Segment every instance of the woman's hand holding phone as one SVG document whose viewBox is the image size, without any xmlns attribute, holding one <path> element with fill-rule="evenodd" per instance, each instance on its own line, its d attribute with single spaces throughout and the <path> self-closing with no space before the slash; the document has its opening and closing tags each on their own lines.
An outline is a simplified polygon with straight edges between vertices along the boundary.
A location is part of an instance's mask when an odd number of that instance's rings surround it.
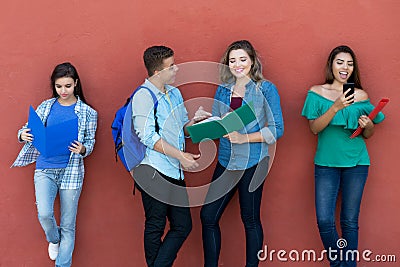
<svg viewBox="0 0 400 267">
<path fill-rule="evenodd" d="M 345 99 L 350 101 L 351 104 L 354 103 L 355 84 L 353 83 L 347 83 L 343 84 L 343 92 L 345 95 Z"/>
</svg>

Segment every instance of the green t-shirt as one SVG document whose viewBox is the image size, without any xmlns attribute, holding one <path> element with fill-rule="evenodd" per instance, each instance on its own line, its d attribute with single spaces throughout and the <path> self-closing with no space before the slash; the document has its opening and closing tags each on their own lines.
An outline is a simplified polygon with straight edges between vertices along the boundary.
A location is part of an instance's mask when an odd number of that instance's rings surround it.
<svg viewBox="0 0 400 267">
<path fill-rule="evenodd" d="M 325 129 L 318 133 L 318 143 L 314 163 L 318 165 L 332 167 L 352 167 L 358 165 L 370 165 L 370 160 L 364 139 L 362 134 L 352 139 L 350 137 L 354 130 L 358 128 L 358 120 L 361 115 L 367 115 L 375 108 L 368 100 L 356 102 L 345 108 L 337 112 L 329 124 Z M 301 115 L 310 120 L 316 119 L 325 113 L 333 105 L 334 101 L 328 99 L 312 91 L 308 92 Z M 384 114 L 380 112 L 372 122 L 379 123 L 385 119 Z"/>
</svg>

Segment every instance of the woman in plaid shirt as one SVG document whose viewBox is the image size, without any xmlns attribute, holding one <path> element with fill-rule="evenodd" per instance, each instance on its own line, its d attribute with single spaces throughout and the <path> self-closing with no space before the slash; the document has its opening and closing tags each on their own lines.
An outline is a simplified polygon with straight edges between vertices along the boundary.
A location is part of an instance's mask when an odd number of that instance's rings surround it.
<svg viewBox="0 0 400 267">
<path fill-rule="evenodd" d="M 26 142 L 12 166 L 25 166 L 36 161 L 36 167 L 34 175 L 35 193 L 39 220 L 49 243 L 48 250 L 50 259 L 55 260 L 56 266 L 65 267 L 71 266 L 75 239 L 76 214 L 84 176 L 84 167 L 83 158 L 91 154 L 95 141 L 95 134 L 97 126 L 97 112 L 86 103 L 78 73 L 74 66 L 69 63 L 63 63 L 56 66 L 51 76 L 51 85 L 53 92 L 53 98 L 46 100 L 39 105 L 36 112 L 44 124 L 48 126 L 54 125 L 74 119 L 78 120 L 78 138 L 68 147 L 69 153 L 64 155 L 50 156 L 42 154 L 34 147 L 32 142 L 34 137 L 27 124 L 18 131 L 18 141 Z M 58 226 L 54 216 L 54 202 L 58 192 L 60 197 L 60 225 Z"/>
</svg>

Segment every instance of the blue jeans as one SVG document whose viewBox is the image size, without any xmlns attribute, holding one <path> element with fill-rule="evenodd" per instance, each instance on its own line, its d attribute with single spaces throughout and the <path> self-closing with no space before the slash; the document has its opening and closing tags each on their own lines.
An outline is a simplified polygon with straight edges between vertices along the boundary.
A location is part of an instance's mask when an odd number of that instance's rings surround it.
<svg viewBox="0 0 400 267">
<path fill-rule="evenodd" d="M 369 166 L 360 165 L 353 167 L 338 168 L 315 165 L 315 200 L 317 221 L 321 239 L 326 250 L 337 250 L 337 253 L 333 253 L 330 262 L 330 266 L 341 267 L 347 266 L 351 267 L 356 266 L 356 260 L 353 259 L 351 251 L 358 249 L 358 221 L 362 196 L 368 173 Z M 339 191 L 341 192 L 341 203 L 340 222 L 342 233 L 342 238 L 348 243 L 345 245 L 339 243 L 339 236 L 336 228 L 335 219 L 336 202 L 338 197 Z M 342 248 L 342 258 L 339 252 Z"/>
<path fill-rule="evenodd" d="M 192 221 L 189 207 L 181 207 L 162 202 L 149 194 L 137 184 L 136 186 L 141 193 L 145 216 L 144 246 L 146 262 L 149 267 L 171 267 L 176 259 L 178 252 L 187 238 L 192 229 Z M 185 180 L 170 178 L 158 172 L 156 178 L 147 177 L 150 183 L 146 184 L 146 186 L 160 186 L 158 179 L 164 179 L 173 184 L 186 188 Z M 169 222 L 169 231 L 164 235 L 167 218 Z M 186 191 L 185 196 L 188 205 L 188 199 Z"/>
<path fill-rule="evenodd" d="M 47 241 L 53 243 L 60 243 L 59 252 L 56 262 L 56 266 L 63 267 L 69 267 L 72 263 L 72 254 L 74 249 L 75 237 L 75 230 L 77 210 L 81 189 L 60 189 L 61 181 L 64 171 L 64 169 L 44 169 L 42 170 L 35 170 L 34 178 L 36 202 L 39 221 L 45 233 Z M 60 199 L 60 225 L 58 228 L 54 213 L 54 202 L 58 192 L 59 193 Z"/>
<path fill-rule="evenodd" d="M 241 214 L 241 218 L 245 228 L 246 242 L 246 267 L 258 266 L 259 262 L 257 255 L 258 251 L 261 250 L 263 241 L 263 231 L 260 216 L 260 209 L 263 187 L 263 183 L 253 192 L 249 192 L 249 186 L 257 165 L 245 170 L 236 186 L 231 190 L 220 198 L 210 203 L 206 204 L 202 207 L 200 215 L 202 224 L 202 232 L 204 255 L 204 266 L 209 267 L 217 267 L 221 246 L 221 234 L 219 225 L 219 221 L 225 209 L 237 190 L 239 193 L 239 201 Z M 222 165 L 218 162 L 212 178 L 213 181 L 219 178 L 226 170 Z"/>
</svg>

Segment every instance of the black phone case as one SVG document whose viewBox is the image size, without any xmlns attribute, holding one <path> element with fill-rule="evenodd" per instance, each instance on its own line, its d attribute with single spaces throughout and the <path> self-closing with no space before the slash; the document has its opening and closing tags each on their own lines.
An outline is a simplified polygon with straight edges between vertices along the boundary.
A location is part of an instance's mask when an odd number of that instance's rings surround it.
<svg viewBox="0 0 400 267">
<path fill-rule="evenodd" d="M 354 83 L 346 83 L 344 84 L 343 85 L 343 93 L 345 92 L 350 88 L 351 90 L 344 96 L 348 97 L 350 95 L 354 94 L 354 87 L 355 87 Z"/>
</svg>

